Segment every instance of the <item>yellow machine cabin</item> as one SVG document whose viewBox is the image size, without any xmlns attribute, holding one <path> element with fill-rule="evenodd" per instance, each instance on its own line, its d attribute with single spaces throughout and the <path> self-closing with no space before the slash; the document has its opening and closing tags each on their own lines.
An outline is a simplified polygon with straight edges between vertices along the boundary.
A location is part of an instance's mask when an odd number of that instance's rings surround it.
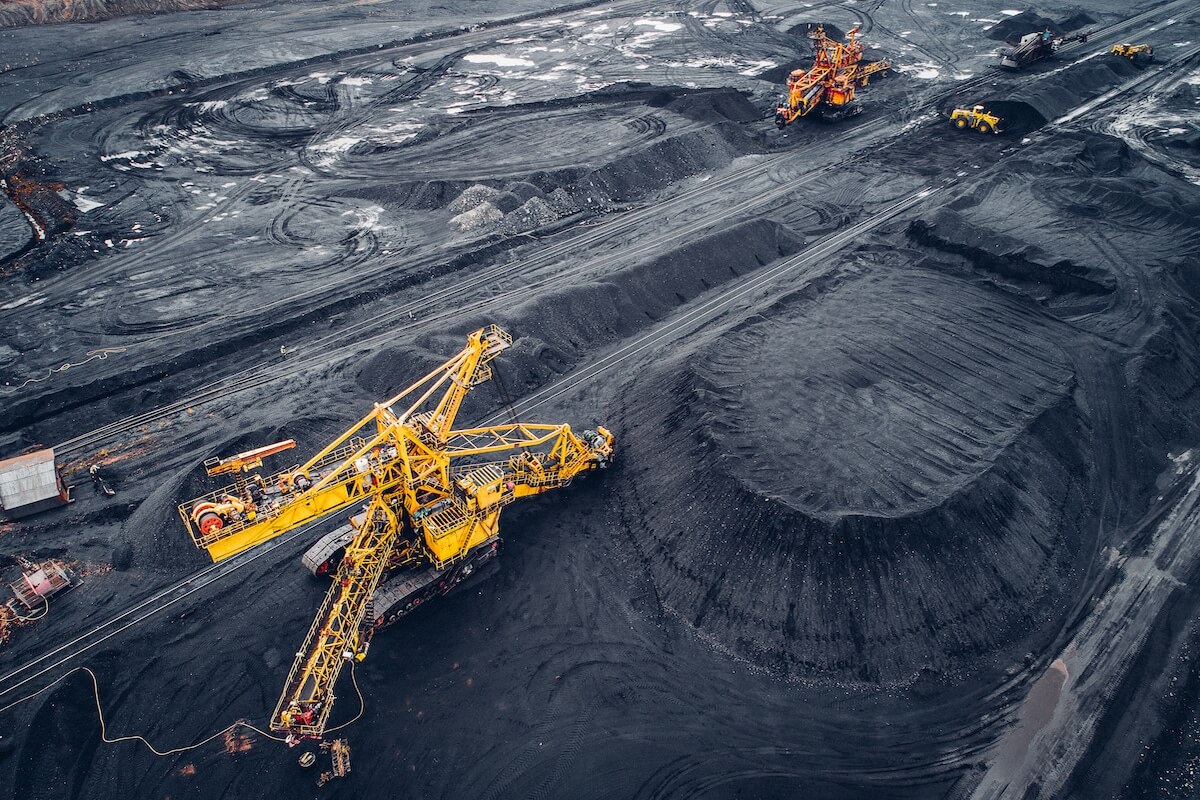
<svg viewBox="0 0 1200 800">
<path fill-rule="evenodd" d="M 291 447 L 291 440 L 205 463 L 209 474 L 238 473 L 235 483 L 179 506 L 179 513 L 197 545 L 217 561 L 344 509 L 366 507 L 346 525 L 321 538 L 305 556 L 305 561 L 318 575 L 336 569 L 335 579 L 295 661 L 270 726 L 286 734 L 291 742 L 322 735 L 334 699 L 332 689 L 344 661 L 363 658 L 374 631 L 406 614 L 426 599 L 448 591 L 497 553 L 500 510 L 515 500 L 567 485 L 576 476 L 608 465 L 613 453 L 613 437 L 603 426 L 577 436 L 568 425 L 515 424 L 457 429 L 453 425 L 466 393 L 493 375 L 488 363 L 511 345 L 512 337 L 494 325 L 471 333 L 463 350 L 408 388 L 381 404 L 307 462 L 266 476 L 246 472 L 260 465 L 262 457 Z"/>
</svg>

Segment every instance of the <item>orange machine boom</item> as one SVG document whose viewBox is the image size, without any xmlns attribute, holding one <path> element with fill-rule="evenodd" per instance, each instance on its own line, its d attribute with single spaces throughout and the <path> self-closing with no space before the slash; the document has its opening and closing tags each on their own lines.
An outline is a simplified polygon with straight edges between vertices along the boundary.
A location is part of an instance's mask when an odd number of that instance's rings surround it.
<svg viewBox="0 0 1200 800">
<path fill-rule="evenodd" d="M 844 42 L 835 41 L 827 36 L 822 26 L 817 26 L 808 36 L 814 40 L 814 60 L 811 69 L 795 69 L 789 75 L 787 83 L 788 93 L 777 106 L 776 125 L 781 129 L 796 119 L 807 115 L 819 107 L 823 107 L 822 115 L 828 119 L 837 119 L 855 114 L 861 110 L 854 101 L 856 89 L 868 85 L 870 75 L 885 72 L 892 65 L 887 61 L 860 64 L 865 46 L 857 39 L 859 28 L 857 24 L 848 33 Z"/>
</svg>

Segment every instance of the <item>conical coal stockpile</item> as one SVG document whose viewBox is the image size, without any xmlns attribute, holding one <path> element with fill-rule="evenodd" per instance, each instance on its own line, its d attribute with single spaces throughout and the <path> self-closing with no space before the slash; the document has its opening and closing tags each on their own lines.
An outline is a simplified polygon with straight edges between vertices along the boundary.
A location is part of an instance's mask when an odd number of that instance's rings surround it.
<svg viewBox="0 0 1200 800">
<path fill-rule="evenodd" d="M 924 670 L 947 674 L 1000 650 L 1026 647 L 1028 635 L 1063 614 L 1083 565 L 1090 508 L 1089 428 L 1072 398 L 1074 375 L 1069 356 L 1020 305 L 982 287 L 911 269 L 904 273 L 845 274 L 789 299 L 643 379 L 629 393 L 626 463 L 631 486 L 657 486 L 633 491 L 625 519 L 650 563 L 663 602 L 718 646 L 774 671 L 794 677 L 841 681 L 902 682 Z"/>
</svg>

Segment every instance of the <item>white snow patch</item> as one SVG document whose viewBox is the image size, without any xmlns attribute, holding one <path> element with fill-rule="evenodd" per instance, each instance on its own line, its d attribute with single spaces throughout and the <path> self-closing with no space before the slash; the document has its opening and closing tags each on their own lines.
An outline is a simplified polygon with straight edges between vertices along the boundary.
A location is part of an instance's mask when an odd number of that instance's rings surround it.
<svg viewBox="0 0 1200 800">
<path fill-rule="evenodd" d="M 933 80 L 940 77 L 940 71 L 936 65 L 932 63 L 919 63 L 915 64 L 899 66 L 894 68 L 900 72 L 912 75 L 912 77 L 923 80 Z"/>
<path fill-rule="evenodd" d="M 345 152 L 363 140 L 354 137 L 345 136 L 313 145 L 309 148 L 314 152 L 323 154 L 323 157 L 317 160 L 318 166 L 329 166 L 336 158 L 337 154 Z"/>
<path fill-rule="evenodd" d="M 659 39 L 663 38 L 666 34 L 659 31 L 647 31 L 636 36 L 626 42 L 624 49 L 636 49 L 650 44 Z"/>
<path fill-rule="evenodd" d="M 1020 10 L 1003 9 L 999 13 L 1009 16 L 1017 16 L 1023 12 Z"/>
<path fill-rule="evenodd" d="M 682 29 L 682 24 L 642 18 L 635 21 L 635 25 L 650 27 L 660 32 L 667 33 L 674 32 Z"/>
<path fill-rule="evenodd" d="M 377 206 L 374 206 L 363 209 L 354 209 L 344 212 L 341 216 L 354 215 L 358 230 L 365 230 L 380 231 L 387 227 L 381 224 L 380 220 L 384 212 L 384 208 Z"/>
<path fill-rule="evenodd" d="M 126 152 L 101 156 L 101 160 L 105 162 L 118 159 L 132 159 L 147 154 L 143 151 L 128 151 Z"/>
<path fill-rule="evenodd" d="M 906 132 L 921 126 L 926 122 L 933 119 L 937 116 L 936 112 L 931 111 L 914 118 L 904 125 L 901 132 Z"/>
<path fill-rule="evenodd" d="M 86 213 L 96 208 L 102 207 L 106 204 L 101 202 L 85 197 L 85 193 L 89 187 L 85 185 L 79 186 L 71 196 L 67 197 L 82 213 Z"/>
<path fill-rule="evenodd" d="M 36 305 L 46 301 L 47 297 L 38 293 L 23 298 L 19 298 L 4 305 L 0 306 L 0 310 L 11 310 L 26 305 Z"/>
<path fill-rule="evenodd" d="M 765 60 L 766 61 L 751 62 L 748 68 L 739 71 L 739 74 L 752 77 L 762 73 L 777 66 L 776 62 Z"/>
<path fill-rule="evenodd" d="M 407 120 L 403 120 L 387 126 L 371 127 L 371 131 L 386 137 L 391 143 L 401 143 L 415 138 L 424 125 L 418 122 Z"/>
<path fill-rule="evenodd" d="M 503 55 L 499 54 L 474 53 L 464 56 L 464 60 L 471 63 L 488 63 L 503 67 L 532 67 L 536 66 L 535 62 L 524 58 Z"/>
<path fill-rule="evenodd" d="M 73 203 L 82 213 L 86 213 L 97 208 L 103 207 L 105 204 L 85 197 L 78 193 L 73 199 Z"/>
<path fill-rule="evenodd" d="M 355 86 L 360 86 L 372 84 L 372 79 L 367 77 L 353 76 L 342 78 L 340 83 L 344 85 Z"/>
</svg>

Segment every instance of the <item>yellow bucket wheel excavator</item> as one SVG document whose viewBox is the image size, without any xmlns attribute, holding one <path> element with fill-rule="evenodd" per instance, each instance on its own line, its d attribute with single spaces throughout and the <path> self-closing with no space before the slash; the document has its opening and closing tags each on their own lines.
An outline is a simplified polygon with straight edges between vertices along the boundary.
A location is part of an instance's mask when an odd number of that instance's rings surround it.
<svg viewBox="0 0 1200 800">
<path fill-rule="evenodd" d="M 509 334 L 494 325 L 472 332 L 460 353 L 373 410 L 307 462 L 268 476 L 249 473 L 267 456 L 294 446 L 290 440 L 205 464 L 209 474 L 237 473 L 236 483 L 180 505 L 178 511 L 196 544 L 216 562 L 340 511 L 363 506 L 350 523 L 320 538 L 304 555 L 304 563 L 316 574 L 333 574 L 333 582 L 296 657 L 270 721 L 271 730 L 285 734 L 289 744 L 323 736 L 334 700 L 333 689 L 343 664 L 364 658 L 374 632 L 462 582 L 498 553 L 500 511 L 512 501 L 568 485 L 572 478 L 609 465 L 614 449 L 613 435 L 602 426 L 576 434 L 566 425 L 516 423 L 458 429 L 453 426 L 466 393 L 493 376 L 489 363 L 513 343 Z"/>
</svg>

